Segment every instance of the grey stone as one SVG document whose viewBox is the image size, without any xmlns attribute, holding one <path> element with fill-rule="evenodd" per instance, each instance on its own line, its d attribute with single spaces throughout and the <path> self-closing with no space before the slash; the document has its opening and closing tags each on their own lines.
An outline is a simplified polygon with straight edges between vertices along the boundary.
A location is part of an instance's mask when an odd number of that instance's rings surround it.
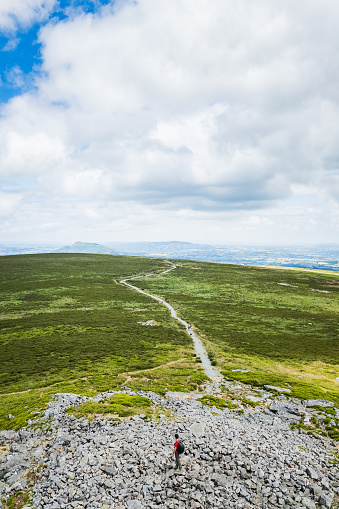
<svg viewBox="0 0 339 509">
<path fill-rule="evenodd" d="M 306 471 L 307 475 L 312 479 L 314 480 L 318 480 L 319 478 L 319 476 L 316 470 L 312 468 L 308 467 L 307 466 Z"/>
<path fill-rule="evenodd" d="M 128 501 L 127 502 L 127 509 L 137 509 L 142 508 L 141 502 L 138 500 L 130 500 Z"/>
<path fill-rule="evenodd" d="M 264 385 L 264 388 L 267 390 L 274 390 L 280 392 L 287 393 L 291 393 L 291 390 L 287 388 L 285 388 L 274 386 L 268 385 Z"/>
<path fill-rule="evenodd" d="M 335 495 L 331 493 L 325 494 L 323 491 L 320 495 L 319 499 L 319 503 L 327 508 L 330 508 L 332 504 L 334 496 Z"/>
<path fill-rule="evenodd" d="M 115 467 L 107 466 L 102 466 L 101 469 L 106 473 L 110 475 L 115 476 L 117 473 L 118 475 L 118 471 Z"/>
<path fill-rule="evenodd" d="M 286 416 L 290 416 L 290 414 L 293 416 L 300 416 L 302 411 L 302 407 L 298 404 L 293 402 L 288 402 L 290 401 L 285 402 L 275 401 L 270 405 L 269 410 L 274 413 L 277 414 Z"/>
<path fill-rule="evenodd" d="M 304 400 L 303 403 L 306 407 L 318 406 L 325 407 L 334 407 L 334 403 L 330 401 L 324 400 Z"/>
<path fill-rule="evenodd" d="M 302 497 L 301 501 L 302 501 L 303 506 L 307 508 L 308 509 L 316 509 L 316 505 L 315 505 L 314 501 L 307 497 Z"/>
<path fill-rule="evenodd" d="M 228 479 L 226 475 L 222 474 L 215 474 L 212 476 L 212 480 L 216 483 L 217 486 L 221 486 L 224 487 L 228 486 Z"/>
</svg>

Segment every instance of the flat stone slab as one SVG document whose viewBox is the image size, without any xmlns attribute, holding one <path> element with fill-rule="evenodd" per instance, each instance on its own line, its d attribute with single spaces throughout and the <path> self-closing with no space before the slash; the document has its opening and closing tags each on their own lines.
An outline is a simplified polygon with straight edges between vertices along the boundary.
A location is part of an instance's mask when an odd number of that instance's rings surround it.
<svg viewBox="0 0 339 509">
<path fill-rule="evenodd" d="M 264 385 L 264 388 L 267 390 L 275 390 L 279 392 L 291 393 L 291 390 L 287 388 L 285 388 L 274 386 L 268 385 Z"/>
<path fill-rule="evenodd" d="M 207 424 L 203 423 L 196 422 L 190 426 L 190 431 L 194 433 L 204 433 L 206 426 L 206 425 Z"/>
<path fill-rule="evenodd" d="M 304 400 L 303 403 L 304 406 L 309 407 L 315 406 L 328 407 L 334 407 L 334 403 L 330 401 L 324 400 Z"/>
<path fill-rule="evenodd" d="M 280 415 L 284 415 L 285 417 L 292 418 L 294 418 L 290 416 L 298 416 L 298 418 L 301 414 L 302 406 L 297 403 L 292 402 L 288 401 L 284 402 L 275 401 L 269 408 L 270 411 L 276 414 Z"/>
<path fill-rule="evenodd" d="M 265 398 L 258 396 L 248 395 L 247 398 L 248 399 L 251 401 L 256 402 L 261 402 L 265 401 Z"/>
<path fill-rule="evenodd" d="M 169 391 L 165 393 L 165 398 L 170 398 L 187 399 L 185 400 L 192 399 L 196 399 L 200 398 L 204 396 L 205 395 L 201 393 L 181 392 L 177 392 Z"/>
</svg>

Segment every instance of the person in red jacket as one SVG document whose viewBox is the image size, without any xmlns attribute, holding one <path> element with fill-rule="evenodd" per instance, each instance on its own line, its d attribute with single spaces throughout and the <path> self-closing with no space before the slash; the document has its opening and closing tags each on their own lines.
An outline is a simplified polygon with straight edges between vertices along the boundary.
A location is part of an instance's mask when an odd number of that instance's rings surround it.
<svg viewBox="0 0 339 509">
<path fill-rule="evenodd" d="M 178 451 L 178 446 L 180 442 L 179 435 L 175 433 L 175 437 L 176 441 L 174 445 L 174 450 L 173 455 L 175 456 L 176 466 L 175 464 L 175 469 L 183 470 L 180 462 L 180 455 Z"/>
</svg>

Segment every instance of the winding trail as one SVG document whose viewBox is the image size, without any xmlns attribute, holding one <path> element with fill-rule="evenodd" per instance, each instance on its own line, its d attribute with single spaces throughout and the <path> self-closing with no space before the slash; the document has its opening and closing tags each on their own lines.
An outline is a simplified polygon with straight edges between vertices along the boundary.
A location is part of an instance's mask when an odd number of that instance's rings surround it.
<svg viewBox="0 0 339 509">
<path fill-rule="evenodd" d="M 165 274 L 177 268 L 177 266 L 168 261 L 166 262 L 172 265 L 170 268 L 160 273 L 154 274 L 150 274 L 128 278 L 127 278 L 119 282 L 143 294 L 152 298 L 165 305 L 171 311 L 171 316 L 185 326 L 187 332 L 193 340 L 196 353 L 200 356 L 206 375 L 211 378 L 220 380 L 222 376 L 212 365 L 210 360 L 198 336 L 190 329 L 188 329 L 188 323 L 177 316 L 176 312 L 172 306 L 161 298 L 145 292 L 139 288 L 131 284 L 127 283 L 127 281 Z M 85 380 L 89 377 L 82 377 L 76 379 L 57 382 L 48 386 L 30 389 L 22 391 L 0 394 L 0 397 L 11 395 L 22 394 L 36 390 L 44 391 L 45 390 L 63 383 L 71 383 L 82 380 Z M 146 371 L 159 369 L 159 368 L 174 364 L 182 360 L 181 358 L 177 360 L 152 368 Z M 120 373 L 124 375 L 133 375 L 147 370 L 144 369 L 139 371 Z"/>
<path fill-rule="evenodd" d="M 157 274 L 150 274 L 128 278 L 127 278 L 119 282 L 139 292 L 154 299 L 163 304 L 170 310 L 171 316 L 185 326 L 187 332 L 193 340 L 196 353 L 200 356 L 202 363 L 204 369 L 207 376 L 213 379 L 219 379 L 223 376 L 213 367 L 209 358 L 203 346 L 201 341 L 197 335 L 192 331 L 194 330 L 188 328 L 188 323 L 182 319 L 178 317 L 176 312 L 170 304 L 164 300 L 158 297 L 151 294 L 145 292 L 139 288 L 127 282 L 132 280 L 139 279 L 152 276 L 156 276 L 165 274 L 177 268 L 177 266 L 168 261 L 166 262 L 172 265 L 169 269 Z"/>
</svg>

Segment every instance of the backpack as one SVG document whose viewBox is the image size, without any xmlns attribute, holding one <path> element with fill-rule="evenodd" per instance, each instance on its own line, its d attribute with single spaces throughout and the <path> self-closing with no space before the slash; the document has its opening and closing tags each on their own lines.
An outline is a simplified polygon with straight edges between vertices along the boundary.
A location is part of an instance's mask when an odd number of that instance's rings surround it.
<svg viewBox="0 0 339 509">
<path fill-rule="evenodd" d="M 177 452 L 178 454 L 182 454 L 183 453 L 185 449 L 184 445 L 182 441 L 180 441 L 177 446 Z"/>
</svg>

